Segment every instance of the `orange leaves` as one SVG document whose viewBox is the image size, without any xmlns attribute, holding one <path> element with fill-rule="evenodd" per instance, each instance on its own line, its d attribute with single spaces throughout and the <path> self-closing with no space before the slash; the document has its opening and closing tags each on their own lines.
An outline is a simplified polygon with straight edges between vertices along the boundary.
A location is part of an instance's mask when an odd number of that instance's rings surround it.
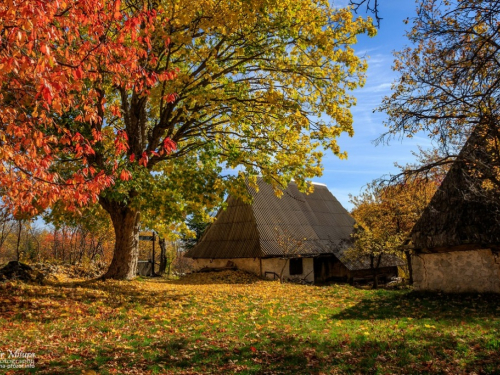
<svg viewBox="0 0 500 375">
<path fill-rule="evenodd" d="M 50 86 L 46 85 L 43 85 L 40 91 L 40 94 L 49 106 L 51 105 L 52 101 L 52 92 Z"/>
<path fill-rule="evenodd" d="M 81 66 L 80 66 L 75 70 L 73 71 L 73 75 L 76 80 L 80 80 L 82 79 L 84 75 L 83 70 Z"/>
<path fill-rule="evenodd" d="M 177 149 L 177 147 L 176 143 L 169 138 L 167 136 L 163 142 L 163 146 L 168 155 L 169 154 Z"/>
<path fill-rule="evenodd" d="M 129 148 L 128 143 L 128 137 L 126 132 L 122 130 L 118 132 L 114 142 L 115 146 L 115 155 L 119 155 L 126 152 Z"/>
<path fill-rule="evenodd" d="M 145 167 L 147 167 L 148 161 L 148 157 L 146 152 L 143 152 L 141 157 L 138 162 L 140 166 L 141 165 Z"/>
<path fill-rule="evenodd" d="M 50 47 L 48 45 L 44 44 L 42 44 L 40 48 L 40 51 L 48 57 L 50 57 Z"/>
<path fill-rule="evenodd" d="M 116 20 L 120 20 L 122 17 L 122 15 L 120 11 L 120 7 L 121 3 L 120 0 L 116 0 L 114 6 L 114 19 Z"/>
<path fill-rule="evenodd" d="M 117 117 L 121 117 L 120 107 L 117 105 L 111 105 L 109 108 L 112 114 Z"/>
<path fill-rule="evenodd" d="M 153 24 L 156 20 L 156 12 L 122 7 L 120 0 L 80 0 L 50 1 L 26 0 L 17 2 L 0 2 L 0 24 L 6 26 L 1 36 L 0 63 L 0 80 L 2 87 L 0 98 L 0 117 L 8 130 L 1 134 L 3 145 L 0 154 L 0 187 L 3 192 L 2 201 L 14 208 L 34 213 L 49 206 L 59 199 L 76 206 L 95 200 L 100 192 L 111 185 L 116 176 L 125 181 L 132 175 L 113 167 L 118 157 L 129 150 L 127 134 L 120 131 L 113 143 L 103 136 L 103 117 L 110 111 L 116 118 L 121 116 L 120 106 L 106 104 L 106 88 L 102 82 L 110 82 L 125 89 L 145 93 L 160 81 L 174 79 L 174 72 L 156 72 L 138 61 L 146 57 L 152 61 L 158 61 L 152 50 Z M 147 165 L 147 157 L 141 157 L 141 165 Z M 97 149 L 101 153 L 98 158 L 93 158 Z M 105 147 L 112 148 L 111 152 L 102 152 Z M 110 38 L 110 29 L 116 34 Z M 170 151 L 174 144 L 169 144 Z"/>
<path fill-rule="evenodd" d="M 122 181 L 127 181 L 131 179 L 132 178 L 132 174 L 128 171 L 129 170 L 123 169 L 120 174 L 120 176 L 119 176 Z"/>
</svg>

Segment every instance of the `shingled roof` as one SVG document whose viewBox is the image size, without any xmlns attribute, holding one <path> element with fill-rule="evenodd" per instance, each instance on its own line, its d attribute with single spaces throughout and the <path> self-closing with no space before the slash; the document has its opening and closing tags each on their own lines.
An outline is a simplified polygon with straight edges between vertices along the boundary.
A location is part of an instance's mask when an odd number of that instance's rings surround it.
<svg viewBox="0 0 500 375">
<path fill-rule="evenodd" d="M 495 197 L 495 191 L 484 189 L 482 180 L 478 177 L 474 165 L 492 165 L 484 144 L 486 136 L 476 129 L 463 148 L 438 190 L 414 227 L 410 235 L 414 247 L 417 252 L 438 252 L 463 249 L 499 247 L 500 241 L 500 217 L 498 197 Z"/>
<path fill-rule="evenodd" d="M 249 191 L 253 198 L 251 206 L 231 196 L 227 199 L 227 209 L 219 211 L 216 220 L 207 230 L 197 245 L 186 253 L 186 257 L 212 259 L 274 257 L 285 257 L 283 249 L 277 239 L 291 236 L 295 244 L 300 244 L 299 249 L 287 256 L 314 256 L 324 254 L 333 254 L 340 260 L 354 228 L 355 221 L 324 184 L 314 184 L 314 192 L 308 195 L 299 191 L 295 183 L 291 182 L 280 199 L 276 196 L 272 187 L 260 178 L 258 180 L 259 192 L 248 186 Z M 343 262 L 350 270 L 370 268 L 364 262 Z M 383 261 L 382 267 L 395 265 Z"/>
</svg>

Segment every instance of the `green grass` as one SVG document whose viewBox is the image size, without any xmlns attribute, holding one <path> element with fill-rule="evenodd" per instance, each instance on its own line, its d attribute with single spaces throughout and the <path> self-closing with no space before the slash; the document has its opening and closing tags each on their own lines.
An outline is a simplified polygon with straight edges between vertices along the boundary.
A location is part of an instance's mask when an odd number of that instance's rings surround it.
<svg viewBox="0 0 500 375">
<path fill-rule="evenodd" d="M 37 365 L 33 372 L 45 374 L 81 374 L 83 370 L 88 373 L 183 374 L 402 374 L 500 374 L 500 297 L 491 295 L 455 295 L 421 294 L 410 291 L 363 290 L 341 285 L 319 287 L 285 284 L 248 278 L 242 280 L 229 274 L 199 275 L 175 281 L 157 280 L 142 280 L 138 282 L 89 282 L 81 284 L 63 283 L 50 286 L 5 283 L 0 285 L 0 352 L 19 348 L 36 353 Z"/>
</svg>

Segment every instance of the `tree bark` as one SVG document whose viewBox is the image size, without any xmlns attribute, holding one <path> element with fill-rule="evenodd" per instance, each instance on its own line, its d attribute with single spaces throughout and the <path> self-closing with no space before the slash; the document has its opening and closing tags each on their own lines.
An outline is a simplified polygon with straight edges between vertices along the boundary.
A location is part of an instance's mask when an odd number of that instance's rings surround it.
<svg viewBox="0 0 500 375">
<path fill-rule="evenodd" d="M 130 280 L 136 277 L 139 250 L 140 211 L 130 207 L 126 204 L 122 204 L 104 199 L 99 200 L 104 209 L 110 214 L 116 237 L 113 258 L 111 264 L 103 279 L 111 279 Z"/>
<path fill-rule="evenodd" d="M 166 248 L 167 246 L 166 241 L 164 238 L 159 238 L 160 254 L 159 275 L 164 275 L 166 271 L 167 265 L 167 255 Z"/>
<path fill-rule="evenodd" d="M 406 258 L 407 260 L 409 276 L 409 284 L 412 285 L 413 285 L 413 273 L 412 264 L 411 255 L 410 251 L 405 251 Z"/>
<path fill-rule="evenodd" d="M 372 270 L 373 278 L 373 289 L 378 289 L 379 284 L 378 283 L 378 271 L 380 264 L 382 255 L 380 254 L 379 253 L 377 260 L 377 264 L 375 267 L 374 263 L 375 257 L 374 255 L 370 255 L 370 265 Z"/>
<path fill-rule="evenodd" d="M 16 252 L 17 262 L 20 262 L 20 252 L 19 247 L 20 249 L 20 244 L 22 228 L 22 223 L 20 219 L 18 222 L 18 234 L 17 239 Z"/>
<path fill-rule="evenodd" d="M 283 274 L 284 276 L 284 271 L 288 263 L 288 258 L 286 258 L 285 261 L 285 263 L 281 270 L 279 277 L 280 277 L 280 283 L 284 283 L 284 279 Z"/>
</svg>

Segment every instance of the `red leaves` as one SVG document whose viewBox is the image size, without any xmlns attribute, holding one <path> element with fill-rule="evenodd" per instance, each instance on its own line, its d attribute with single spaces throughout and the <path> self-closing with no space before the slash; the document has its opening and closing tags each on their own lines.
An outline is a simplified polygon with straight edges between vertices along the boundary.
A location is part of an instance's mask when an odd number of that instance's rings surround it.
<svg viewBox="0 0 500 375">
<path fill-rule="evenodd" d="M 115 140 L 108 124 L 103 123 L 103 116 L 122 117 L 121 107 L 107 97 L 108 93 L 102 82 L 146 95 L 160 82 L 175 78 L 175 71 L 157 73 L 150 66 L 142 64 L 142 60 L 157 64 L 158 57 L 153 33 L 157 19 L 155 11 L 122 7 L 121 0 L 76 0 L 54 1 L 24 0 L 16 2 L 8 1 L 0 2 L 0 24 L 9 26 L 1 34 L 0 65 L 0 80 L 2 87 L 0 94 L 0 117 L 6 126 L 7 142 L 3 143 L 0 155 L 0 186 L 3 202 L 32 213 L 51 206 L 58 199 L 76 207 L 96 200 L 99 193 L 119 178 L 125 181 L 131 177 L 130 172 L 114 168 L 115 161 L 121 160 L 129 149 L 127 133 L 117 132 Z M 68 124 L 61 122 L 61 114 L 75 112 L 74 123 L 69 131 Z M 175 149 L 175 143 L 166 143 L 165 149 L 148 155 L 158 157 Z M 144 152 L 138 163 L 143 166 L 148 166 L 148 157 Z M 175 101 L 175 95 L 170 94 L 166 100 Z M 140 154 L 129 156 L 133 163 Z M 61 160 L 72 160 L 72 164 L 62 163 Z M 91 162 L 97 170 L 90 172 Z M 113 30 L 113 38 L 109 38 L 109 30 Z M 100 158 L 90 158 L 98 152 Z M 10 166 L 17 165 L 14 174 Z"/>
<path fill-rule="evenodd" d="M 81 66 L 80 66 L 75 70 L 73 71 L 73 75 L 76 80 L 80 80 L 82 79 L 84 75 L 83 70 Z"/>
<path fill-rule="evenodd" d="M 147 167 L 148 159 L 147 153 L 144 151 L 142 154 L 142 155 L 138 162 L 139 164 L 140 165 L 144 165 L 142 166 Z"/>
<path fill-rule="evenodd" d="M 250 349 L 254 354 L 255 352 L 256 354 L 257 350 L 255 347 L 251 346 Z"/>
<path fill-rule="evenodd" d="M 121 130 L 117 132 L 117 135 L 114 142 L 115 146 L 115 155 L 119 155 L 127 151 L 129 147 L 128 144 L 128 136 L 126 132 L 122 130 Z"/>
<path fill-rule="evenodd" d="M 131 179 L 132 177 L 131 173 L 128 170 L 124 169 L 123 169 L 120 174 L 119 178 L 123 181 L 127 181 Z"/>
<path fill-rule="evenodd" d="M 170 94 L 166 96 L 165 95 L 165 99 L 167 103 L 171 103 L 175 102 L 175 101 L 177 97 L 177 95 L 175 94 Z"/>
<path fill-rule="evenodd" d="M 78 132 L 76 132 L 72 138 L 73 143 L 74 142 L 78 142 L 78 143 L 83 141 L 84 139 L 84 137 Z"/>
<path fill-rule="evenodd" d="M 168 137 L 164 139 L 163 146 L 168 155 L 169 154 L 177 149 L 177 146 L 175 142 L 173 141 Z"/>
<path fill-rule="evenodd" d="M 47 85 L 43 85 L 40 91 L 40 93 L 42 97 L 48 104 L 49 105 L 51 105 L 52 101 L 52 93 L 50 87 L 47 86 Z"/>
</svg>

